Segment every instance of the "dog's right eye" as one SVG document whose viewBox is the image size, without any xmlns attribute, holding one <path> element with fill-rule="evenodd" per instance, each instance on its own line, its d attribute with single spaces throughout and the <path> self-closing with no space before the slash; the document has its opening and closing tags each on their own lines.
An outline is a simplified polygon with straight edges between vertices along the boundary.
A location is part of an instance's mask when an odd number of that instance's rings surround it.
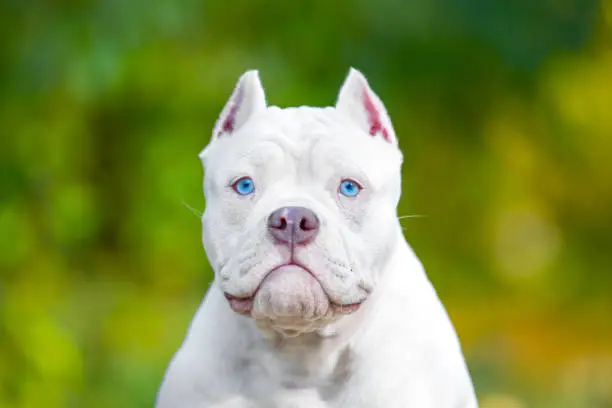
<svg viewBox="0 0 612 408">
<path fill-rule="evenodd" d="M 248 195 L 253 193 L 255 189 L 253 180 L 249 177 L 242 177 L 232 184 L 233 190 L 240 195 Z"/>
</svg>

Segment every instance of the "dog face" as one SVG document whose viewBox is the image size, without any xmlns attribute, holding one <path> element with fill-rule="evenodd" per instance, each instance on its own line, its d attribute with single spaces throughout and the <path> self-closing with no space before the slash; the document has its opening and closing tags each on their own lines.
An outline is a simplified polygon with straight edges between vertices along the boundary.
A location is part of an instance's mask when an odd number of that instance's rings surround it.
<svg viewBox="0 0 612 408">
<path fill-rule="evenodd" d="M 295 335 L 317 329 L 357 309 L 373 291 L 399 235 L 396 209 L 400 194 L 400 169 L 402 161 L 391 122 L 382 103 L 359 72 L 352 68 L 341 90 L 335 107 L 321 108 L 304 107 L 283 109 L 267 106 L 257 71 L 249 71 L 240 78 L 214 129 L 212 140 L 200 155 L 205 169 L 204 185 L 206 208 L 202 218 L 204 247 L 219 284 L 234 311 L 250 317 L 286 335 Z"/>
</svg>

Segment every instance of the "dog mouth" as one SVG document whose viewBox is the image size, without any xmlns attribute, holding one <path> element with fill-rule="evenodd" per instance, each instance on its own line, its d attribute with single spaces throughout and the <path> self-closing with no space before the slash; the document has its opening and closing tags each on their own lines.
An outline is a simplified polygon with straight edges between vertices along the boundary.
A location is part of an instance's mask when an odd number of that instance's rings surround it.
<svg viewBox="0 0 612 408">
<path fill-rule="evenodd" d="M 224 291 L 224 296 L 228 301 L 231 308 L 234 312 L 247 317 L 253 317 L 253 313 L 256 300 L 261 291 L 262 287 L 267 284 L 269 279 L 274 278 L 282 278 L 282 274 L 293 272 L 301 272 L 302 279 L 306 279 L 310 278 L 312 280 L 308 286 L 315 286 L 320 292 L 334 315 L 347 315 L 356 312 L 362 306 L 363 301 L 347 304 L 342 304 L 334 302 L 323 288 L 320 281 L 310 269 L 296 262 L 292 261 L 287 263 L 281 264 L 273 268 L 266 274 L 252 293 L 248 296 L 236 296 Z M 294 293 L 291 297 L 300 298 L 299 294 Z M 288 297 L 287 293 L 283 293 L 284 297 Z"/>
</svg>

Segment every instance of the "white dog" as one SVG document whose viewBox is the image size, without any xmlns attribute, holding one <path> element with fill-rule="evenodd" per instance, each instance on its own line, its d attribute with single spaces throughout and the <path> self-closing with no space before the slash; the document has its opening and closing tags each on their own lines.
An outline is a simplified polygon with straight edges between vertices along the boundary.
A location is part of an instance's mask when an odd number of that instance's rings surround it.
<svg viewBox="0 0 612 408">
<path fill-rule="evenodd" d="M 214 129 L 211 142 L 200 155 L 205 168 L 204 189 L 207 201 L 203 218 L 203 244 L 216 276 L 188 331 L 187 336 L 169 366 L 157 398 L 157 408 L 273 408 L 301 407 L 306 408 L 477 408 L 476 397 L 455 331 L 420 263 L 405 240 L 395 211 L 401 194 L 401 154 L 392 124 L 382 103 L 359 71 L 351 69 L 333 108 L 304 107 L 283 109 L 267 106 L 257 71 L 248 71 L 240 79 Z"/>
</svg>

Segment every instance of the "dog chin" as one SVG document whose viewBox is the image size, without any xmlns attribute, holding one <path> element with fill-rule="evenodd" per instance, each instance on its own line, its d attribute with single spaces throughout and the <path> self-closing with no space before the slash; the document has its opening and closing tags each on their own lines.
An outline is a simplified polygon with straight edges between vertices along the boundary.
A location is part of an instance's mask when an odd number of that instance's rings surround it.
<svg viewBox="0 0 612 408">
<path fill-rule="evenodd" d="M 287 337 L 291 337 L 320 329 L 335 321 L 344 315 L 351 314 L 360 308 L 362 302 L 351 304 L 339 304 L 333 303 L 319 280 L 306 269 L 298 265 L 282 265 L 268 273 L 259 285 L 253 296 L 244 298 L 236 297 L 226 292 L 225 296 L 228 300 L 230 307 L 237 313 L 254 319 L 260 328 L 278 332 Z"/>
<path fill-rule="evenodd" d="M 256 319 L 265 319 L 282 325 L 282 326 L 295 324 L 301 326 L 305 323 L 310 323 L 322 320 L 331 315 L 333 311 L 328 297 L 318 280 L 302 267 L 295 265 L 280 266 L 268 274 L 261 284 L 253 299 L 253 304 L 251 316 Z"/>
</svg>

